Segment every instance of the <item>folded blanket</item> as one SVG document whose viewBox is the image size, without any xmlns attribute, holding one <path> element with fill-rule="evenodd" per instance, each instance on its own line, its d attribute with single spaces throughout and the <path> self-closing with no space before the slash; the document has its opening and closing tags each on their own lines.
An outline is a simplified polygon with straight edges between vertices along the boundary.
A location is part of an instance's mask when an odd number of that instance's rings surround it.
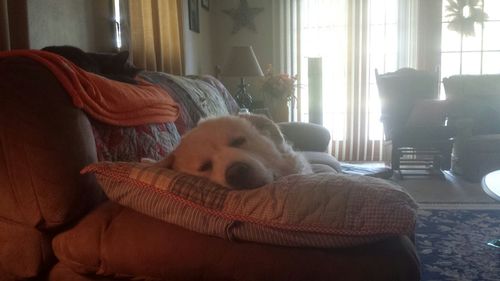
<svg viewBox="0 0 500 281">
<path fill-rule="evenodd" d="M 108 79 L 81 69 L 68 60 L 58 55 L 49 52 L 34 50 L 16 50 L 7 52 L 0 52 L 0 59 L 8 57 L 26 57 L 34 60 L 46 66 L 56 77 L 71 97 L 74 105 L 87 113 L 92 117 L 107 124 L 122 126 L 133 126 L 151 123 L 162 123 L 176 120 L 179 113 L 179 107 L 169 95 L 169 94 L 160 87 L 140 80 L 138 86 Z"/>
</svg>

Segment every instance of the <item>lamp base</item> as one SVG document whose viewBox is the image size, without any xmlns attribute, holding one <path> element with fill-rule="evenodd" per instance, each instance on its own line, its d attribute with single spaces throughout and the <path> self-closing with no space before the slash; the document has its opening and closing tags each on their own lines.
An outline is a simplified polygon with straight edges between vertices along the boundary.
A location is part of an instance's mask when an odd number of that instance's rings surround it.
<svg viewBox="0 0 500 281">
<path fill-rule="evenodd" d="M 238 86 L 238 90 L 235 96 L 236 101 L 240 107 L 240 108 L 244 108 L 251 109 L 253 101 L 253 100 L 252 96 L 247 93 L 247 90 L 248 84 L 245 83 L 243 78 L 241 78 L 240 85 Z"/>
</svg>

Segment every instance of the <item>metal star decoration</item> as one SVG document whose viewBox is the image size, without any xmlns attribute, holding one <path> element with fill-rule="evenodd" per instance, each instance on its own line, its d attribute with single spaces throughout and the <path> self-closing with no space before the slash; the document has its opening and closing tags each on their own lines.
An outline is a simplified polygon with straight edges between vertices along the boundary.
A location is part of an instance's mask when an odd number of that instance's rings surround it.
<svg viewBox="0 0 500 281">
<path fill-rule="evenodd" d="M 256 32 L 256 27 L 254 23 L 254 19 L 256 15 L 264 10 L 264 8 L 252 8 L 248 6 L 247 0 L 240 0 L 240 4 L 238 8 L 234 9 L 223 10 L 223 12 L 232 18 L 234 22 L 232 33 L 233 34 L 237 33 L 241 28 L 246 27 L 252 31 Z"/>
</svg>

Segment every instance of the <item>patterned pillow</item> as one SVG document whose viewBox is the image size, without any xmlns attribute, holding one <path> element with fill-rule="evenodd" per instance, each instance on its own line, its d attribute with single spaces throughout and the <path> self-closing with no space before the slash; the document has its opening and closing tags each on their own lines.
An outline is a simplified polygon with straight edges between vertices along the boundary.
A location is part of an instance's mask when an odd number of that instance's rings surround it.
<svg viewBox="0 0 500 281">
<path fill-rule="evenodd" d="M 137 162 L 142 158 L 161 159 L 174 150 L 175 146 L 180 142 L 180 136 L 173 122 L 139 125 L 137 126 L 123 127 L 106 124 L 89 117 L 92 126 L 96 147 L 97 155 L 99 161 L 116 161 Z"/>
<path fill-rule="evenodd" d="M 383 180 L 367 177 L 325 173 L 308 175 L 293 175 L 282 178 L 275 182 L 254 190 L 234 190 L 226 189 L 205 179 L 191 176 L 143 163 L 101 162 L 86 167 L 81 173 L 94 173 L 108 197 L 120 204 L 164 221 L 181 226 L 190 230 L 227 239 L 249 241 L 280 245 L 328 248 L 335 247 L 348 247 L 378 240 L 395 235 L 410 235 L 414 232 L 417 205 L 412 198 L 397 186 Z"/>
<path fill-rule="evenodd" d="M 178 132 L 182 135 L 186 132 L 195 127 L 199 120 L 204 117 L 217 116 L 232 114 L 236 114 L 239 108 L 234 99 L 220 81 L 211 76 L 180 76 L 159 72 L 149 72 L 145 71 L 140 74 L 141 78 L 158 85 L 168 92 L 171 97 L 180 105 L 179 117 L 175 122 Z"/>
</svg>

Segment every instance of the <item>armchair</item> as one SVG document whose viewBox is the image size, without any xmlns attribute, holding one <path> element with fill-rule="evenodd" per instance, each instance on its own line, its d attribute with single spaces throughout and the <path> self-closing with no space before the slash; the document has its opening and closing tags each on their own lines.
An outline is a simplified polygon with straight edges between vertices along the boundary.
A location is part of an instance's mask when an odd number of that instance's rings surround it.
<svg viewBox="0 0 500 281">
<path fill-rule="evenodd" d="M 453 149 L 451 169 L 453 173 L 463 176 L 466 180 L 479 182 L 483 176 L 492 171 L 500 168 L 500 74 L 494 75 L 455 75 L 443 79 L 444 88 L 450 105 L 448 124 L 456 129 L 457 134 Z"/>
<path fill-rule="evenodd" d="M 446 111 L 445 104 L 437 100 L 438 96 L 438 73 L 430 73 L 408 68 L 404 68 L 395 72 L 382 74 L 375 70 L 377 84 L 381 101 L 381 120 L 383 124 L 386 144 L 391 147 L 391 168 L 403 178 L 403 170 L 408 175 L 422 175 L 411 171 L 424 171 L 423 175 L 434 174 L 442 175 L 441 169 L 450 169 L 452 142 L 453 133 L 450 127 L 445 126 Z"/>
</svg>

